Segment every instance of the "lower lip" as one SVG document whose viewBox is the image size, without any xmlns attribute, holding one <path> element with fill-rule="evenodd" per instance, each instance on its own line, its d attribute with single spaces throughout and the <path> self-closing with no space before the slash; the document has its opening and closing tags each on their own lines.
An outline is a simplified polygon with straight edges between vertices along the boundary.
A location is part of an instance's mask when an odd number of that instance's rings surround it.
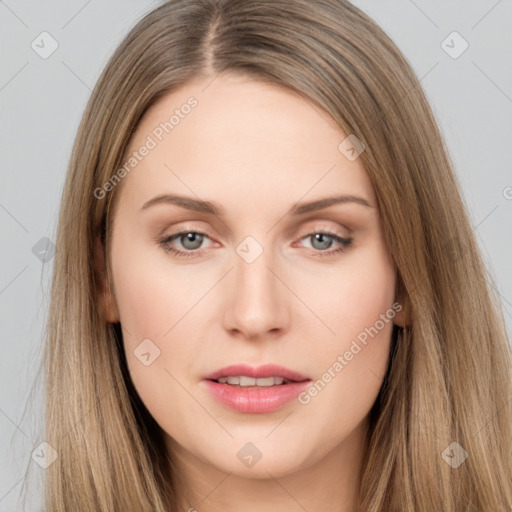
<svg viewBox="0 0 512 512">
<path fill-rule="evenodd" d="M 283 385 L 268 387 L 261 387 L 257 388 L 233 386 L 226 384 L 208 380 L 205 381 L 207 388 L 218 401 L 229 408 L 238 412 L 245 413 L 267 413 L 276 411 L 295 399 L 308 385 L 310 381 L 297 382 L 293 382 Z"/>
</svg>

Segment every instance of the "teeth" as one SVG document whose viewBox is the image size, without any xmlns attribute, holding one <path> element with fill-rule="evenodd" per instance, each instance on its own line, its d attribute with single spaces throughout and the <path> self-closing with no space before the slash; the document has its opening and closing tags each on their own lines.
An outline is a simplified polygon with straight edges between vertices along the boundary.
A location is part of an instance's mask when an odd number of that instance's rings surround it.
<svg viewBox="0 0 512 512">
<path fill-rule="evenodd" d="M 290 381 L 281 377 L 255 378 L 244 376 L 231 376 L 227 377 L 223 377 L 218 379 L 218 383 L 226 383 L 231 385 L 235 385 L 243 387 L 254 386 L 266 387 L 270 387 L 275 385 L 279 385 L 290 382 Z"/>
</svg>

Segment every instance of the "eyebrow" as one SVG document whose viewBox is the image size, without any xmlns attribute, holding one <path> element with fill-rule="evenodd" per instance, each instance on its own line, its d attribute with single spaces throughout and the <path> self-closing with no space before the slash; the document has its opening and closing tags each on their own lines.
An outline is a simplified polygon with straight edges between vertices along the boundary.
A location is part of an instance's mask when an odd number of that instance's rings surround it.
<svg viewBox="0 0 512 512">
<path fill-rule="evenodd" d="M 221 206 L 213 202 L 196 199 L 190 197 L 172 194 L 163 194 L 155 197 L 144 203 L 141 210 L 145 210 L 157 204 L 172 204 L 185 209 L 211 214 L 220 217 L 224 217 L 224 212 Z M 370 208 L 375 208 L 375 206 L 371 205 L 367 199 L 356 195 L 337 195 L 339 196 L 328 197 L 300 204 L 296 204 L 286 213 L 297 216 L 326 208 L 335 204 L 340 204 L 353 203 Z"/>
</svg>

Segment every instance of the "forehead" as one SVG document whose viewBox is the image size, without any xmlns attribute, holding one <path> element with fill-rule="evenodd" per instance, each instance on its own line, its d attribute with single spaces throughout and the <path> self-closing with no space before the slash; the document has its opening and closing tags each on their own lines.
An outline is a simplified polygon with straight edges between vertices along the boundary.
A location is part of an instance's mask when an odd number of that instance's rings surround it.
<svg viewBox="0 0 512 512">
<path fill-rule="evenodd" d="M 338 147 L 347 136 L 327 113 L 311 101 L 288 89 L 264 83 L 236 75 L 221 75 L 214 79 L 197 79 L 164 96 L 146 112 L 131 141 L 126 156 L 126 160 L 135 152 L 140 153 L 134 171 L 129 173 L 123 184 L 131 198 L 135 190 L 141 202 L 158 193 L 167 192 L 191 193 L 202 198 L 214 197 L 218 201 L 228 203 L 236 200 L 238 205 L 249 205 L 250 201 L 262 204 L 299 201 L 302 197 L 312 199 L 334 192 L 364 195 L 373 205 L 375 200 L 372 186 L 360 159 L 350 161 Z M 144 146 L 151 148 L 141 151 Z"/>
</svg>

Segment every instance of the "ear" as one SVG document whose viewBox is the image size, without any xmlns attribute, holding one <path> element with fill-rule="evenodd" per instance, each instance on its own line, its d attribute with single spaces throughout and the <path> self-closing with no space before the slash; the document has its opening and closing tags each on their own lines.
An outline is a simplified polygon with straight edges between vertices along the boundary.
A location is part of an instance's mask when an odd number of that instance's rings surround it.
<svg viewBox="0 0 512 512">
<path fill-rule="evenodd" d="M 409 320 L 406 308 L 402 302 L 399 302 L 400 305 L 402 305 L 402 309 L 400 311 L 396 311 L 395 314 L 393 321 L 395 325 L 396 325 L 403 328 L 409 325 Z"/>
<path fill-rule="evenodd" d="M 395 310 L 395 315 L 393 321 L 396 325 L 403 328 L 412 324 L 412 316 L 409 298 L 404 289 L 403 285 L 400 283 L 398 284 L 395 298 L 395 302 L 401 306 L 400 309 L 396 308 L 392 308 Z"/>
<path fill-rule="evenodd" d="M 98 234 L 95 240 L 95 270 L 97 289 L 97 299 L 100 312 L 107 322 L 111 323 L 115 323 L 119 322 L 119 314 L 117 305 L 114 297 L 112 293 L 107 279 L 105 261 L 104 246 L 101 239 L 101 234 Z"/>
</svg>

